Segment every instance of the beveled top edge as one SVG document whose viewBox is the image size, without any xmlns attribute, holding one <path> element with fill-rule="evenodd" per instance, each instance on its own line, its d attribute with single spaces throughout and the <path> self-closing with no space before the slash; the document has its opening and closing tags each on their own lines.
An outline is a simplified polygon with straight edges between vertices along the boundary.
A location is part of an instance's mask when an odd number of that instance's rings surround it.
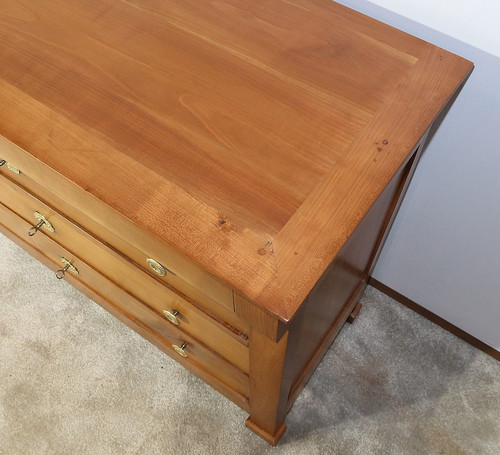
<svg viewBox="0 0 500 455">
<path fill-rule="evenodd" d="M 91 131 L 86 130 L 4 81 L 0 81 L 0 101 L 4 115 L 0 122 L 0 134 L 126 217 L 132 222 L 182 253 L 243 295 L 285 322 L 291 319 L 314 285 L 340 250 L 359 222 L 446 104 L 472 71 L 472 63 L 428 43 L 419 46 L 420 52 L 411 70 L 352 144 L 346 156 L 356 158 L 342 175 L 337 167 L 326 175 L 284 227 L 275 237 L 233 223 L 227 218 L 222 225 L 219 211 L 195 198 L 174 184 L 128 157 Z M 390 143 L 381 159 L 373 163 L 374 143 L 386 139 Z M 359 169 L 355 196 L 341 180 L 353 178 L 352 172 Z M 63 158 L 57 152 L 69 146 L 79 152 L 70 160 Z M 173 216 L 166 219 L 158 215 L 157 207 L 166 207 Z M 138 186 L 138 177 L 150 183 L 155 191 Z M 135 188 L 126 201 L 123 197 L 123 188 Z M 102 182 L 101 186 L 88 186 L 90 178 Z M 109 174 L 122 176 L 119 183 L 108 178 Z M 328 212 L 320 209 L 329 206 Z"/>
</svg>

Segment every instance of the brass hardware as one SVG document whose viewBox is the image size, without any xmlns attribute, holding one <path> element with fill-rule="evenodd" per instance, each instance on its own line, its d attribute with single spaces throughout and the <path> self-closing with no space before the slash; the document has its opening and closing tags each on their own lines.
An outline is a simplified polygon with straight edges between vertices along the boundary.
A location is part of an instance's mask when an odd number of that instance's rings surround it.
<svg viewBox="0 0 500 455">
<path fill-rule="evenodd" d="M 187 347 L 187 342 L 184 342 L 180 347 L 177 345 L 173 344 L 172 346 L 175 351 L 180 355 L 185 358 L 189 357 L 188 356 L 188 355 L 185 351 L 186 345 Z"/>
<path fill-rule="evenodd" d="M 29 231 L 28 230 L 28 235 L 30 236 L 34 236 L 43 225 L 44 223 L 43 221 L 39 221 L 39 223 L 35 226 L 31 227 Z"/>
<path fill-rule="evenodd" d="M 76 275 L 80 274 L 79 273 L 78 269 L 73 265 L 66 259 L 62 256 L 61 261 L 65 266 L 61 269 L 57 271 L 55 275 L 57 279 L 62 279 L 64 278 L 67 271 L 68 271 Z"/>
<path fill-rule="evenodd" d="M 10 163 L 5 160 L 0 160 L 0 166 L 6 165 L 9 170 L 17 174 L 20 174 L 21 172 L 21 171 Z"/>
<path fill-rule="evenodd" d="M 13 172 L 17 174 L 20 174 L 21 172 L 20 170 L 8 162 L 6 164 L 8 169 Z"/>
<path fill-rule="evenodd" d="M 55 230 L 53 226 L 43 215 L 36 211 L 35 210 L 34 215 L 34 217 L 40 222 L 35 226 L 34 226 L 28 231 L 28 235 L 30 236 L 34 236 L 42 226 L 49 231 L 53 233 L 55 232 Z"/>
<path fill-rule="evenodd" d="M 178 318 L 176 317 L 179 315 L 179 311 L 175 310 L 170 311 L 166 310 L 163 311 L 164 316 L 168 319 L 168 321 L 175 325 L 179 325 L 180 322 Z"/>
<path fill-rule="evenodd" d="M 34 216 L 37 220 L 42 221 L 43 221 L 44 225 L 43 227 L 52 233 L 55 232 L 55 229 L 51 223 L 40 213 L 36 211 L 34 212 Z"/>
<path fill-rule="evenodd" d="M 161 276 L 165 276 L 167 272 L 167 269 L 161 264 L 155 260 L 151 258 L 147 258 L 147 261 L 146 261 L 149 266 L 157 275 Z"/>
</svg>

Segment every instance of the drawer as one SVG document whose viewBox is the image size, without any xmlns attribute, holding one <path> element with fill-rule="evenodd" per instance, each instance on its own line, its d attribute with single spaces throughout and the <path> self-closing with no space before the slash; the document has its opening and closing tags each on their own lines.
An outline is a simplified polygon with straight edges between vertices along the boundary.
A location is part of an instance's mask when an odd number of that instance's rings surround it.
<svg viewBox="0 0 500 455">
<path fill-rule="evenodd" d="M 21 171 L 18 175 L 5 165 L 0 168 L 0 172 L 29 190 L 52 206 L 57 208 L 85 229 L 115 248 L 152 274 L 153 270 L 148 266 L 147 259 L 152 258 L 165 267 L 167 273 L 159 278 L 193 299 L 204 303 L 211 311 L 222 316 L 224 320 L 229 320 L 224 314 L 228 312 L 234 313 L 233 296 L 232 289 L 207 272 L 202 268 L 172 248 L 142 229 L 122 215 L 100 201 L 88 192 L 14 144 L 0 136 L 0 160 L 4 159 L 12 166 Z M 238 321 L 231 322 L 232 325 L 237 326 Z"/>
<path fill-rule="evenodd" d="M 246 335 L 226 322 L 215 317 L 201 307 L 168 287 L 159 280 L 140 269 L 125 257 L 102 243 L 49 206 L 28 193 L 18 185 L 0 175 L 0 201 L 21 217 L 34 225 L 41 222 L 40 231 L 56 241 L 60 245 L 75 254 L 93 268 L 98 271 L 154 309 L 171 324 L 177 325 L 180 330 L 198 339 L 242 370 L 248 373 L 249 357 Z M 29 237 L 27 230 L 23 236 Z M 33 215 L 38 213 L 38 219 Z M 41 233 L 35 233 L 35 237 Z"/>
<path fill-rule="evenodd" d="M 78 274 L 74 274 L 69 271 L 65 272 L 70 281 L 76 280 L 114 304 L 126 318 L 147 328 L 160 336 L 170 355 L 184 364 L 191 363 L 197 368 L 208 372 L 236 393 L 245 397 L 249 397 L 249 386 L 248 375 L 200 342 L 169 323 L 157 313 L 122 289 L 115 285 L 85 262 L 42 233 L 29 237 L 25 235 L 31 225 L 18 216 L 4 205 L 0 203 L 0 224 L 34 248 L 52 263 L 54 269 L 61 269 L 65 266 L 60 260 L 64 258 L 76 268 Z M 185 348 L 180 352 L 188 357 L 182 357 L 173 345 Z M 54 286 L 58 286 L 58 281 L 54 275 Z"/>
</svg>

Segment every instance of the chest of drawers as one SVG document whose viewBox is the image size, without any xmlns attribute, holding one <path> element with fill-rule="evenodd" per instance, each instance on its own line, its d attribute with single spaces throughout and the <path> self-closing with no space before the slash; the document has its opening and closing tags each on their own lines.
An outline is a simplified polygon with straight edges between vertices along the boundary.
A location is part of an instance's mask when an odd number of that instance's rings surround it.
<svg viewBox="0 0 500 455">
<path fill-rule="evenodd" d="M 6 0 L 0 6 L 0 230 L 54 270 L 54 287 L 64 278 L 249 413 L 247 426 L 273 445 L 284 432 L 284 417 L 340 329 L 357 306 L 379 251 L 416 166 L 429 128 L 472 71 L 472 63 L 327 0 L 190 2 L 142 0 L 118 1 Z"/>
</svg>

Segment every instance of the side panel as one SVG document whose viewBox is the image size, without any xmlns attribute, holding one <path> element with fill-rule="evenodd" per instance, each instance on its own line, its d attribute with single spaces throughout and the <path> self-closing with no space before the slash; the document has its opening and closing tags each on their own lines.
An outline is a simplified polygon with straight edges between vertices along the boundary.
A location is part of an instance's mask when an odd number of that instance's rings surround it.
<svg viewBox="0 0 500 455">
<path fill-rule="evenodd" d="M 421 147 L 417 147 L 406 162 L 395 175 L 372 207 L 363 219 L 338 255 L 315 286 L 291 323 L 288 347 L 284 373 L 283 387 L 288 390 L 288 409 L 292 406 L 295 399 L 303 388 L 361 297 L 374 264 L 403 197 L 421 153 Z"/>
</svg>

